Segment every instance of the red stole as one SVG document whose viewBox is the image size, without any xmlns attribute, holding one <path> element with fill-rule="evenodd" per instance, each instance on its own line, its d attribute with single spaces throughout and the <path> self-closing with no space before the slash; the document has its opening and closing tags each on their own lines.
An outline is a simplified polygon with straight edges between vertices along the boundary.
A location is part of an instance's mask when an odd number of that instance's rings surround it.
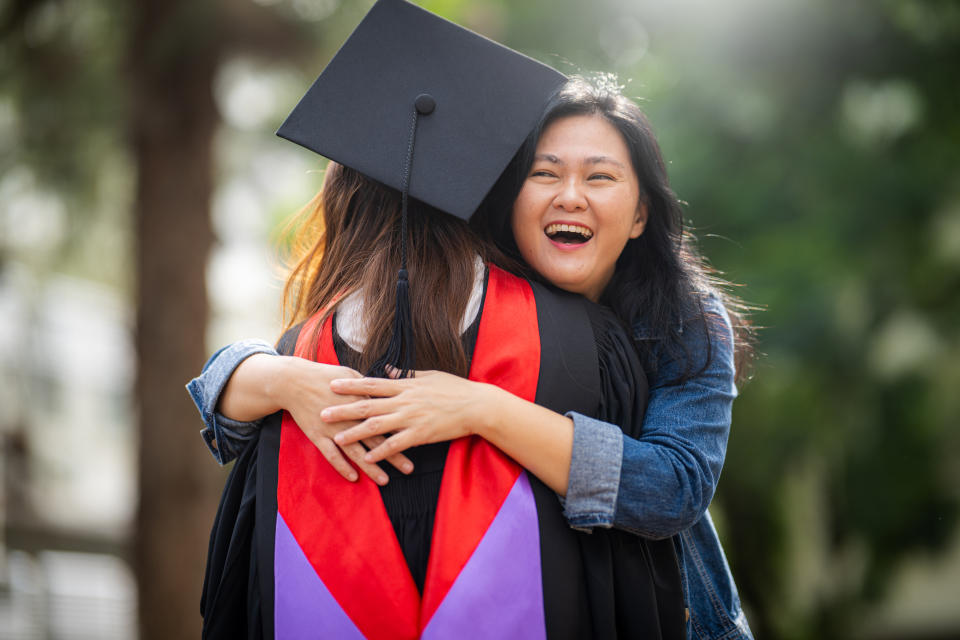
<svg viewBox="0 0 960 640">
<path fill-rule="evenodd" d="M 288 413 L 283 414 L 277 494 L 278 511 L 325 586 L 364 636 L 371 639 L 419 638 L 487 530 L 523 469 L 480 437 L 459 438 L 450 445 L 442 481 L 423 596 L 418 593 L 375 484 L 364 475 L 357 483 L 346 483 L 308 440 Z M 534 401 L 539 375 L 540 339 L 533 293 L 528 283 L 492 266 L 469 379 L 495 384 L 527 400 Z M 332 318 L 328 318 L 321 330 L 316 361 L 338 364 L 333 342 Z M 298 339 L 295 354 L 304 358 L 319 319 L 317 315 L 305 324 Z"/>
</svg>

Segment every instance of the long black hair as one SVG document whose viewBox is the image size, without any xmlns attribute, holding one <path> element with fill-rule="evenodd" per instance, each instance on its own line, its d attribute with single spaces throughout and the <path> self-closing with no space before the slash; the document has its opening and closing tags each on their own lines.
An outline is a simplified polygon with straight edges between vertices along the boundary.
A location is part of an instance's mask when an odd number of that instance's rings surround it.
<svg viewBox="0 0 960 640">
<path fill-rule="evenodd" d="M 699 254 L 693 234 L 684 227 L 681 203 L 670 186 L 660 148 L 646 116 L 634 102 L 624 96 L 611 76 L 602 75 L 593 80 L 572 77 L 549 101 L 539 122 L 470 223 L 478 233 L 495 244 L 511 259 L 524 262 L 512 234 L 510 220 L 513 204 L 532 166 L 538 141 L 546 128 L 556 121 L 571 116 L 594 115 L 604 118 L 617 129 L 627 146 L 640 187 L 640 198 L 647 208 L 648 218 L 644 233 L 628 241 L 617 262 L 614 274 L 599 301 L 610 307 L 626 325 L 645 329 L 637 344 L 649 367 L 655 367 L 657 349 L 665 349 L 670 357 L 683 359 L 685 363 L 679 383 L 706 367 L 711 357 L 713 340 L 730 338 L 724 322 L 703 310 L 706 297 L 717 297 L 726 309 L 733 329 L 734 351 L 738 379 L 746 378 L 753 355 L 754 334 L 748 315 L 751 308 L 730 292 L 729 287 Z M 706 327 L 707 347 L 704 353 L 689 353 L 680 337 L 684 327 L 695 329 Z M 542 279 L 527 266 L 525 276 Z"/>
</svg>

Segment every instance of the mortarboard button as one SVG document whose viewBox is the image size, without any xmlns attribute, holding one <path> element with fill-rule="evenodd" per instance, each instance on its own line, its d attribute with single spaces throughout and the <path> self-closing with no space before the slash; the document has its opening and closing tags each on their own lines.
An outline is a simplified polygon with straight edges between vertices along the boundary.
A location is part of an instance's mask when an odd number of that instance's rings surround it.
<svg viewBox="0 0 960 640">
<path fill-rule="evenodd" d="M 429 94 L 424 93 L 419 95 L 416 99 L 415 103 L 415 107 L 419 114 L 424 115 L 429 115 L 436 109 L 436 100 Z"/>
</svg>

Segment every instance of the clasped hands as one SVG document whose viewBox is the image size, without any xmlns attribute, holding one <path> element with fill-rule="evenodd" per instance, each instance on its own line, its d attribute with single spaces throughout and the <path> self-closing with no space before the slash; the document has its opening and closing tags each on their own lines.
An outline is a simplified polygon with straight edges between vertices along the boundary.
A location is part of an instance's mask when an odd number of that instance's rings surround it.
<svg viewBox="0 0 960 640">
<path fill-rule="evenodd" d="M 402 452 L 414 446 L 451 440 L 476 433 L 484 418 L 484 385 L 447 373 L 435 371 L 417 371 L 412 377 L 403 379 L 362 378 L 359 373 L 345 367 L 338 367 L 324 376 L 329 389 L 312 389 L 314 398 L 324 398 L 326 406 L 319 413 L 320 421 L 316 419 L 318 405 L 301 402 L 297 412 L 290 411 L 301 428 L 335 470 L 347 480 L 354 481 L 358 479 L 356 471 L 344 457 L 348 458 L 363 472 L 380 485 L 388 483 L 387 474 L 375 463 L 385 460 L 404 473 L 412 472 L 413 464 Z M 324 384 L 314 377 L 310 384 Z"/>
</svg>

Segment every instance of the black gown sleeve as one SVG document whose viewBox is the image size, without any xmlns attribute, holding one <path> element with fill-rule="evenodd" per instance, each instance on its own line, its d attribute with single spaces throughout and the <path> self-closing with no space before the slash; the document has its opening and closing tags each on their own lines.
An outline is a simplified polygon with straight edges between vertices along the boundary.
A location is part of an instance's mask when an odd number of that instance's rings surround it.
<svg viewBox="0 0 960 640">
<path fill-rule="evenodd" d="M 259 435 L 259 430 L 235 462 L 226 483 L 211 533 L 201 604 L 201 614 L 203 618 L 202 637 L 206 639 L 248 638 L 248 589 L 252 571 L 255 571 L 253 536 L 255 521 L 256 472 Z"/>
<path fill-rule="evenodd" d="M 254 639 L 262 638 L 261 604 L 259 595 L 257 546 L 255 537 L 256 527 L 257 487 L 261 432 L 259 428 L 234 463 L 226 482 L 211 532 L 200 607 L 203 619 L 202 638 L 211 640 L 226 639 L 233 640 L 245 638 Z M 297 325 L 285 333 L 278 342 L 277 349 L 280 354 L 289 355 L 293 353 L 301 325 Z"/>
</svg>

